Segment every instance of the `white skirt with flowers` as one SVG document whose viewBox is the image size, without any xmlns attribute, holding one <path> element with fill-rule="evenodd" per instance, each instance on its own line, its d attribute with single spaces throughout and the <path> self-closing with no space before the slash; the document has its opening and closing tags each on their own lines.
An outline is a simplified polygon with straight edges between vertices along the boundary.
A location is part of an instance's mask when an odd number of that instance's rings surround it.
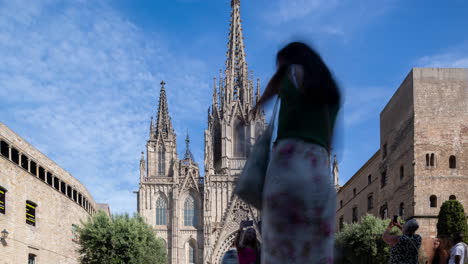
<svg viewBox="0 0 468 264">
<path fill-rule="evenodd" d="M 335 207 L 336 194 L 331 177 L 329 166 L 327 150 L 319 145 L 308 143 L 298 139 L 284 139 L 279 141 L 273 149 L 265 180 L 262 216 L 262 264 L 292 264 L 333 263 Z"/>
</svg>

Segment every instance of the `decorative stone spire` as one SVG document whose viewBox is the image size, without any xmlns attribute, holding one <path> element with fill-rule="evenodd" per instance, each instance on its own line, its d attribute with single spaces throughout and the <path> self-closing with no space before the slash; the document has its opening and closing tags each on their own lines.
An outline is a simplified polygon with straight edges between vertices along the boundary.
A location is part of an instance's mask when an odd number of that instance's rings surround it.
<svg viewBox="0 0 468 264">
<path fill-rule="evenodd" d="M 145 163 L 144 152 L 141 152 L 140 167 L 140 182 L 144 180 L 146 176 L 146 168 Z"/>
<path fill-rule="evenodd" d="M 195 162 L 193 155 L 191 152 L 190 147 L 190 140 L 189 135 L 187 132 L 186 141 L 185 139 L 186 145 L 186 150 L 184 156 L 184 160 L 189 160 L 193 162 Z"/>
<path fill-rule="evenodd" d="M 338 162 L 336 156 L 337 155 L 334 155 L 333 160 L 332 171 L 333 177 L 333 181 L 336 189 L 338 190 L 340 188 L 339 183 L 339 173 Z"/>
<path fill-rule="evenodd" d="M 239 101 L 244 104 L 250 102 L 248 89 L 249 85 L 248 77 L 248 71 L 244 48 L 243 37 L 240 15 L 240 0 L 231 0 L 231 21 L 230 25 L 227 56 L 225 66 L 226 66 L 225 73 L 225 86 L 226 92 L 223 99 L 229 104 L 232 101 Z"/>
<path fill-rule="evenodd" d="M 257 104 L 261 96 L 260 93 L 260 80 L 261 79 L 257 78 L 257 82 L 256 93 L 256 102 Z"/>
<path fill-rule="evenodd" d="M 150 128 L 150 138 L 154 138 L 155 136 L 155 130 L 153 117 L 151 115 Z"/>
<path fill-rule="evenodd" d="M 169 114 L 168 110 L 168 106 L 165 89 L 165 82 L 161 81 L 161 85 L 159 101 L 159 102 L 156 125 L 155 137 L 163 136 L 163 138 L 167 138 L 169 135 L 174 133 L 173 130 L 172 123 Z"/>
</svg>

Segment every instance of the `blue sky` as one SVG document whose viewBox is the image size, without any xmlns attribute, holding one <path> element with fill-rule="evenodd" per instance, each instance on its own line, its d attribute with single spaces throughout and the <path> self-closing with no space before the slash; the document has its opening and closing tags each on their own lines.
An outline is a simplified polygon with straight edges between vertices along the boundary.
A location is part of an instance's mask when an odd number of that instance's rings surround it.
<svg viewBox="0 0 468 264">
<path fill-rule="evenodd" d="M 206 112 L 210 104 L 213 79 L 224 65 L 229 21 L 230 0 L 179 0 L 163 1 L 141 0 L 64 1 L 52 0 L 30 1 L 0 0 L 0 120 L 85 184 L 97 201 L 109 203 L 113 212 L 133 212 L 137 209 L 134 192 L 138 187 L 138 160 L 147 140 L 150 117 L 156 113 L 160 80 L 165 79 L 170 112 L 178 137 L 179 156 L 183 154 L 185 132 L 189 130 L 192 140 L 192 152 L 199 163 L 203 162 L 203 131 L 206 126 Z M 292 40 L 307 40 L 320 52 L 340 83 L 345 97 L 344 107 L 339 120 L 337 151 L 339 157 L 341 184 L 350 178 L 379 147 L 379 113 L 412 67 L 468 67 L 468 2 L 461 0 L 443 1 L 353 0 L 240 0 L 248 66 L 260 80 L 263 87 L 274 70 L 274 54 L 281 46 Z"/>
</svg>

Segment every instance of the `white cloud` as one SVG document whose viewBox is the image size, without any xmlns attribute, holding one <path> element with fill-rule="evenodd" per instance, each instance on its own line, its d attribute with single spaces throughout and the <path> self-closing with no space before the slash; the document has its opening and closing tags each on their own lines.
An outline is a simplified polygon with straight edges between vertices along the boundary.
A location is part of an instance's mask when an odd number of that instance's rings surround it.
<svg viewBox="0 0 468 264">
<path fill-rule="evenodd" d="M 266 16 L 269 21 L 274 24 L 279 24 L 303 18 L 314 13 L 321 13 L 336 7 L 339 1 L 333 0 L 326 0 L 328 1 L 320 0 L 279 0 L 273 4 L 271 9 L 267 11 Z"/>
<path fill-rule="evenodd" d="M 421 58 L 416 62 L 416 66 L 418 67 L 451 68 L 468 68 L 468 53 L 463 54 L 455 53 L 446 53 L 444 54 L 435 55 L 429 56 L 425 56 Z"/>
<path fill-rule="evenodd" d="M 0 74 L 0 115 L 5 123 L 84 183 L 98 202 L 108 202 L 114 212 L 135 212 L 136 200 L 132 191 L 138 188 L 138 161 L 148 135 L 149 117 L 156 113 L 160 79 L 165 79 L 171 115 L 178 118 L 174 123 L 177 130 L 185 131 L 187 125 L 205 121 L 208 102 L 192 98 L 210 98 L 208 84 L 203 78 L 206 67 L 202 61 L 178 56 L 173 54 L 162 37 L 155 33 L 149 35 L 121 17 L 104 3 L 87 0 L 63 3 L 54 0 L 25 2 L 7 0 L 0 8 L 0 56 L 2 63 Z"/>
</svg>

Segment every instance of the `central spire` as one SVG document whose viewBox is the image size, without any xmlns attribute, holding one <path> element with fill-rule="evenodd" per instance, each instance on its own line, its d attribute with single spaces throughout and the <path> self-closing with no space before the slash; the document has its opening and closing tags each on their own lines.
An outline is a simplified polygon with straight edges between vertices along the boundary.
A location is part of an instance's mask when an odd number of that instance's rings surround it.
<svg viewBox="0 0 468 264">
<path fill-rule="evenodd" d="M 167 139 L 169 135 L 173 134 L 173 129 L 171 120 L 169 115 L 168 108 L 167 97 L 166 99 L 165 82 L 161 81 L 160 85 L 161 85 L 158 110 L 155 131 L 155 137 L 157 138 L 162 135 L 164 139 Z"/>
<path fill-rule="evenodd" d="M 225 64 L 226 67 L 225 72 L 225 80 L 224 87 L 220 87 L 220 93 L 222 97 L 221 99 L 225 106 L 233 101 L 239 101 L 243 104 L 251 104 L 250 87 L 250 82 L 248 79 L 248 70 L 244 48 L 243 35 L 240 14 L 240 0 L 231 0 L 231 17 L 229 35 L 227 56 Z"/>
</svg>

